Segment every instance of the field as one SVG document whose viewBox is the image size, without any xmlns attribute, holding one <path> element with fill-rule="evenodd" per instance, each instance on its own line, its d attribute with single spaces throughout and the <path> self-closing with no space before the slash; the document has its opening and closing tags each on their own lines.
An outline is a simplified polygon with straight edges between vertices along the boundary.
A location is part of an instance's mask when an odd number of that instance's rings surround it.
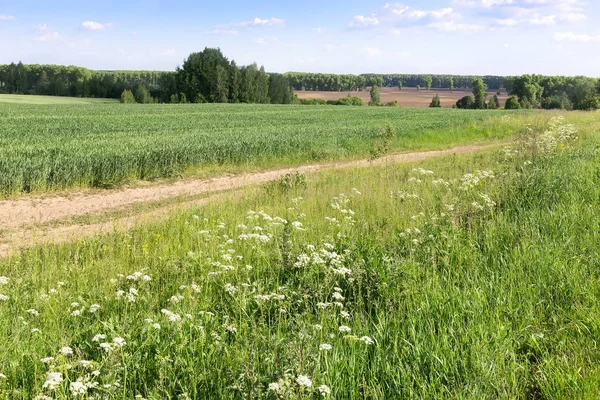
<svg viewBox="0 0 600 400">
<path fill-rule="evenodd" d="M 226 194 L 199 207 L 191 207 L 154 222 L 63 245 L 41 245 L 0 260 L 0 396 L 22 400 L 38 396 L 108 399 L 140 398 L 223 399 L 381 399 L 402 398 L 545 399 L 596 398 L 600 390 L 600 352 L 596 344 L 600 331 L 598 252 L 600 241 L 599 115 L 592 113 L 503 114 L 486 122 L 479 118 L 490 114 L 413 111 L 377 114 L 356 110 L 362 118 L 386 118 L 397 126 L 406 119 L 429 139 L 420 141 L 408 128 L 401 136 L 415 147 L 450 143 L 443 133 L 452 129 L 445 119 L 468 116 L 465 142 L 493 136 L 513 140 L 492 148 L 401 164 L 384 161 L 378 164 L 294 175 Z M 219 129 L 238 118 L 208 118 L 198 108 L 154 108 L 155 119 L 142 108 L 104 109 L 107 116 L 117 112 L 122 132 L 131 132 L 142 113 L 150 135 L 167 130 L 169 121 L 192 130 L 199 122 Z M 248 108 L 259 116 L 240 116 L 238 134 L 257 117 L 271 135 L 284 124 L 319 127 L 301 107 L 278 117 L 281 108 Z M 51 121 L 52 113 L 71 131 L 79 124 L 79 139 L 87 129 L 100 131 L 112 125 L 68 109 L 69 119 L 42 108 L 26 126 L 32 131 L 33 121 Z M 350 110 L 334 107 L 313 107 L 311 112 L 339 125 L 346 136 L 353 132 L 335 112 L 349 118 Z M 320 132 L 338 138 L 327 125 Z M 61 132 L 50 123 L 47 134 Z"/>
<path fill-rule="evenodd" d="M 471 91 L 458 89 L 451 92 L 446 89 L 417 90 L 416 88 L 403 88 L 401 92 L 398 88 L 381 88 L 381 101 L 384 103 L 397 100 L 400 107 L 428 108 L 433 96 L 437 93 L 440 97 L 442 107 L 450 108 L 462 97 L 468 95 L 472 95 Z M 300 99 L 309 98 L 318 98 L 328 100 L 336 100 L 348 95 L 348 92 L 310 91 L 295 91 Z M 361 97 L 366 105 L 370 99 L 370 94 L 367 89 L 366 91 L 349 92 L 351 96 Z M 502 107 L 508 97 L 505 91 L 498 97 L 500 101 Z M 497 92 L 493 91 L 488 91 L 489 96 L 493 96 Z"/>
<path fill-rule="evenodd" d="M 0 103 L 32 104 L 39 105 L 53 104 L 58 105 L 73 105 L 96 104 L 114 104 L 119 102 L 117 100 L 109 99 L 99 99 L 85 98 L 67 97 L 47 96 L 3 94 L 0 94 Z"/>
<path fill-rule="evenodd" d="M 104 104 L 40 105 L 0 103 L 0 193 L 5 196 L 61 190 L 76 187 L 112 187 L 139 180 L 188 176 L 206 176 L 256 168 L 266 168 L 332 160 L 368 157 L 378 136 L 389 123 L 395 133 L 390 146 L 394 151 L 445 147 L 486 139 L 503 138 L 523 129 L 523 125 L 501 117 L 514 114 L 505 111 L 404 109 L 376 108 L 214 104 L 202 105 L 136 105 Z"/>
</svg>

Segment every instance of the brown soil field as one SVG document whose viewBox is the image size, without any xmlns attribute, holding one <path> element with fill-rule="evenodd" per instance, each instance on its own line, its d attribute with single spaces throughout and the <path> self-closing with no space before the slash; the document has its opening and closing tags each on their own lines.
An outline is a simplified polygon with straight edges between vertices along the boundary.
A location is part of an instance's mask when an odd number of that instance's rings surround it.
<svg viewBox="0 0 600 400">
<path fill-rule="evenodd" d="M 139 223 L 159 220 L 168 216 L 171 212 L 204 205 L 225 193 L 250 186 L 264 184 L 291 172 L 314 173 L 329 169 L 357 168 L 385 163 L 397 163 L 416 162 L 434 157 L 453 154 L 461 154 L 493 148 L 499 144 L 485 145 L 472 144 L 443 150 L 393 154 L 386 159 L 371 160 L 360 160 L 318 164 L 230 176 L 226 176 L 204 180 L 189 180 L 143 187 L 108 190 L 100 192 L 89 190 L 52 195 L 27 197 L 19 199 L 0 201 L 0 257 L 7 256 L 24 248 L 44 243 L 58 243 L 81 239 L 97 234 L 108 233 L 118 229 L 131 229 Z M 149 204 L 168 200 L 172 201 L 150 211 L 119 217 L 118 212 L 134 205 Z M 97 216 L 99 221 L 87 223 L 76 218 Z M 199 195 L 207 195 L 207 197 L 190 201 L 185 199 Z M 109 212 L 117 213 L 114 218 L 104 218 Z"/>
<path fill-rule="evenodd" d="M 439 94 L 442 107 L 450 108 L 461 98 L 467 95 L 472 95 L 472 91 L 465 89 L 458 89 L 451 92 L 447 89 L 432 89 L 429 91 L 424 89 L 418 90 L 415 88 L 403 88 L 401 92 L 398 88 L 381 88 L 381 100 L 383 103 L 397 100 L 400 107 L 428 108 L 434 94 Z M 300 99 L 313 98 L 318 98 L 326 100 L 336 100 L 346 96 L 350 93 L 353 96 L 362 98 L 366 105 L 370 99 L 369 89 L 364 91 L 342 92 L 318 91 L 295 91 Z M 506 92 L 502 90 L 499 100 L 503 107 L 508 96 Z M 492 96 L 497 93 L 493 91 L 488 91 L 488 96 Z"/>
</svg>

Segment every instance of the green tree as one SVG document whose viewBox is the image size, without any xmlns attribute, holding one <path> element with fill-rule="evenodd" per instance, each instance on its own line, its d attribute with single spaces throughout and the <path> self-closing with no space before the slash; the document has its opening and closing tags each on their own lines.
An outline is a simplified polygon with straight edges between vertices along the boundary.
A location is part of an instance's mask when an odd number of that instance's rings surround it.
<svg viewBox="0 0 600 400">
<path fill-rule="evenodd" d="M 433 79 L 432 76 L 428 75 L 423 78 L 423 83 L 427 90 L 431 90 L 432 84 Z"/>
<path fill-rule="evenodd" d="M 292 103 L 293 99 L 293 91 L 288 80 L 284 75 L 278 74 L 269 74 L 269 96 L 271 104 L 288 104 Z"/>
<path fill-rule="evenodd" d="M 480 109 L 485 109 L 486 107 L 487 87 L 481 78 L 474 78 L 472 85 L 473 90 L 474 100 L 473 108 Z"/>
<path fill-rule="evenodd" d="M 507 99 L 506 103 L 504 108 L 507 110 L 514 110 L 522 108 L 516 96 L 511 96 L 511 97 Z"/>
<path fill-rule="evenodd" d="M 371 87 L 370 96 L 370 100 L 369 105 L 372 106 L 378 106 L 381 104 L 380 91 L 380 87 L 378 86 L 373 86 Z"/>
<path fill-rule="evenodd" d="M 488 109 L 498 109 L 499 107 L 499 100 L 497 95 L 493 95 L 490 99 L 487 106 Z"/>
<path fill-rule="evenodd" d="M 124 90 L 121 95 L 120 102 L 126 104 L 132 104 L 136 103 L 136 99 L 131 90 Z"/>
<path fill-rule="evenodd" d="M 463 109 L 470 109 L 474 108 L 475 102 L 472 96 L 468 95 L 460 99 L 456 102 L 456 108 Z"/>
<path fill-rule="evenodd" d="M 148 104 L 153 102 L 153 99 L 145 85 L 138 85 L 134 92 L 134 96 L 137 103 L 144 104 Z"/>
<path fill-rule="evenodd" d="M 448 83 L 449 91 L 452 92 L 453 92 L 454 88 L 454 81 L 453 77 L 449 77 Z"/>
<path fill-rule="evenodd" d="M 403 84 L 402 80 L 398 80 L 398 87 L 401 92 L 403 88 Z"/>
<path fill-rule="evenodd" d="M 429 106 L 431 108 L 440 108 L 441 106 L 440 98 L 438 94 L 436 94 L 433 98 Z"/>
</svg>

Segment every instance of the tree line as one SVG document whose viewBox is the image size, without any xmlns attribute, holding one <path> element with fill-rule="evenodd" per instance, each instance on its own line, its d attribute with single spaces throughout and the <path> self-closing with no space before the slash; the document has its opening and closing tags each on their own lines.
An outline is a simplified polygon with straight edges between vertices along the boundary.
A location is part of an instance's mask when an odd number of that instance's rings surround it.
<svg viewBox="0 0 600 400">
<path fill-rule="evenodd" d="M 14 94 L 27 94 L 120 99 L 124 102 L 152 103 L 150 102 L 177 103 L 197 102 L 266 103 L 288 104 L 294 101 L 293 91 L 288 81 L 282 74 L 266 73 L 264 67 L 259 67 L 255 64 L 240 66 L 226 58 L 220 49 L 207 48 L 200 52 L 191 54 L 175 72 L 151 71 L 96 71 L 74 66 L 45 65 L 14 63 L 7 65 L 0 65 L 0 92 Z"/>
<path fill-rule="evenodd" d="M 488 90 L 498 91 L 503 89 L 513 96 L 505 107 L 518 108 L 535 108 L 577 110 L 592 110 L 600 108 L 600 83 L 598 78 L 532 75 L 502 77 L 498 76 L 480 76 L 399 74 L 333 74 L 288 72 L 284 74 L 267 73 L 264 68 L 256 65 L 238 66 L 234 60 L 228 60 L 219 49 L 205 47 L 203 51 L 191 54 L 176 71 L 97 71 L 75 66 L 46 65 L 15 63 L 0 66 L 0 92 L 8 93 L 120 99 L 124 102 L 147 103 L 151 102 L 174 103 L 201 102 L 262 103 L 287 104 L 297 102 L 292 90 L 327 91 L 347 91 L 370 90 L 372 95 L 370 105 L 379 105 L 379 87 L 397 87 L 399 91 L 406 87 L 416 87 L 420 89 L 471 89 L 478 93 Z M 464 97 L 457 102 L 456 108 L 488 108 L 489 102 L 477 95 Z"/>
<path fill-rule="evenodd" d="M 319 91 L 349 91 L 364 90 L 368 87 L 376 86 L 385 87 L 417 87 L 427 89 L 443 89 L 451 87 L 455 89 L 472 89 L 472 83 L 475 78 L 481 78 L 490 90 L 501 90 L 504 77 L 498 76 L 484 76 L 480 77 L 472 76 L 450 75 L 404 74 L 363 74 L 359 75 L 288 72 L 284 74 L 288 79 L 294 90 Z"/>
</svg>

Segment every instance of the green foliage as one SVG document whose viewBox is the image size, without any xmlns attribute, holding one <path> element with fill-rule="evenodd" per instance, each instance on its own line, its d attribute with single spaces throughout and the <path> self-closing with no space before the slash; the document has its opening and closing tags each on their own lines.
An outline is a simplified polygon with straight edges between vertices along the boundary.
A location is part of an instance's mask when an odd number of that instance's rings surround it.
<svg viewBox="0 0 600 400">
<path fill-rule="evenodd" d="M 487 88 L 485 84 L 481 78 L 475 78 L 472 85 L 473 88 L 474 102 L 472 107 L 476 109 L 486 109 Z"/>
<path fill-rule="evenodd" d="M 369 106 L 377 106 L 381 104 L 380 91 L 380 87 L 378 86 L 372 86 L 370 93 L 370 97 Z"/>
<path fill-rule="evenodd" d="M 452 92 L 454 89 L 454 78 L 452 77 L 451 76 L 448 80 L 448 87 L 450 92 Z"/>
<path fill-rule="evenodd" d="M 432 76 L 428 75 L 426 75 L 423 79 L 423 85 L 427 90 L 431 90 L 433 80 Z"/>
<path fill-rule="evenodd" d="M 174 94 L 170 96 L 170 103 L 174 104 L 178 104 L 180 102 L 178 94 Z"/>
<path fill-rule="evenodd" d="M 124 90 L 121 95 L 120 101 L 121 103 L 130 104 L 136 103 L 136 101 L 135 97 L 131 91 L 132 90 Z"/>
<path fill-rule="evenodd" d="M 441 107 L 441 103 L 440 98 L 438 94 L 436 94 L 432 99 L 432 100 L 429 106 L 431 108 L 439 108 Z"/>
<path fill-rule="evenodd" d="M 496 109 L 500 108 L 500 105 L 499 100 L 497 95 L 493 95 L 490 99 L 487 105 L 487 108 L 490 109 Z"/>
<path fill-rule="evenodd" d="M 291 104 L 293 101 L 293 91 L 288 80 L 284 75 L 280 74 L 269 74 L 269 96 L 271 104 Z"/>
<path fill-rule="evenodd" d="M 564 92 L 556 95 L 549 96 L 544 98 L 542 102 L 542 108 L 550 110 L 572 110 L 573 106 L 570 100 L 568 95 Z"/>
<path fill-rule="evenodd" d="M 327 105 L 328 101 L 318 98 L 307 98 L 305 99 L 299 99 L 298 98 L 297 103 L 301 105 Z M 335 101 L 333 102 L 338 102 L 336 101 Z"/>
<path fill-rule="evenodd" d="M 383 131 L 378 133 L 374 142 L 374 145 L 371 151 L 370 161 L 383 157 L 387 157 L 391 147 L 391 142 L 395 135 L 395 129 L 389 122 Z"/>
<path fill-rule="evenodd" d="M 521 106 L 516 96 L 512 96 L 507 99 L 507 100 L 504 108 L 507 110 L 516 110 L 521 108 Z"/>
<path fill-rule="evenodd" d="M 471 109 L 475 108 L 475 102 L 472 96 L 468 95 L 460 99 L 456 102 L 456 108 L 463 109 Z"/>
<path fill-rule="evenodd" d="M 398 102 L 397 100 L 393 100 L 393 101 L 386 102 L 384 105 L 384 106 L 389 107 L 398 107 Z"/>
<path fill-rule="evenodd" d="M 403 87 L 403 83 L 402 80 L 398 80 L 398 81 L 397 85 L 400 91 L 402 91 Z"/>
<path fill-rule="evenodd" d="M 337 105 L 362 106 L 365 106 L 363 99 L 359 97 L 354 97 L 349 94 L 347 97 L 337 100 Z"/>
<path fill-rule="evenodd" d="M 265 191 L 270 195 L 281 195 L 291 193 L 298 194 L 302 190 L 306 189 L 307 183 L 306 175 L 298 172 L 288 173 L 281 177 L 275 180 L 268 182 L 265 186 Z"/>
<path fill-rule="evenodd" d="M 135 100 L 137 103 L 144 104 L 149 104 L 154 102 L 154 101 L 147 88 L 143 85 L 138 85 L 134 92 Z"/>
</svg>

